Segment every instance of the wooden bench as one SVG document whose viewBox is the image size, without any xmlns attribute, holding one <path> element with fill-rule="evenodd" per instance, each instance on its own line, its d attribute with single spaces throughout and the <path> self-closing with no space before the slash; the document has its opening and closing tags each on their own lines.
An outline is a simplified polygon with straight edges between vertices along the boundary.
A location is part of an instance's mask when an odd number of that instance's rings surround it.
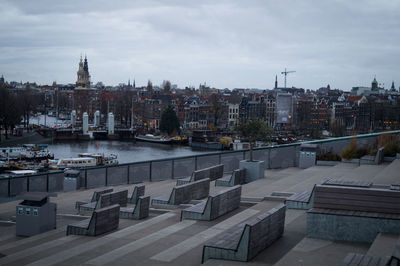
<svg viewBox="0 0 400 266">
<path fill-rule="evenodd" d="M 80 206 L 84 204 L 86 204 L 92 202 L 97 202 L 100 196 L 100 195 L 112 192 L 113 190 L 113 188 L 109 188 L 102 190 L 94 191 L 91 199 L 89 199 L 81 201 L 77 201 L 75 205 L 75 209 L 79 209 Z"/>
<path fill-rule="evenodd" d="M 306 191 L 299 193 L 297 193 L 289 197 L 285 202 L 288 209 L 301 209 L 308 210 L 313 208 L 314 196 L 314 192 L 315 186 L 319 184 L 337 186 L 363 187 L 371 187 L 373 183 L 372 182 L 364 181 L 343 180 L 339 180 L 331 178 L 325 178 L 319 183 L 315 185 L 311 191 Z"/>
<path fill-rule="evenodd" d="M 322 238 L 332 240 L 337 240 L 372 243 L 379 232 L 385 233 L 400 234 L 400 191 L 387 189 L 356 187 L 352 187 L 325 185 L 316 185 L 314 193 L 314 207 L 307 212 L 307 236 L 315 238 Z"/>
<path fill-rule="evenodd" d="M 210 221 L 215 219 L 238 208 L 240 204 L 241 192 L 241 185 L 238 185 L 219 192 L 214 195 L 208 196 L 207 200 L 202 201 L 202 202 L 181 211 L 181 220 L 186 219 L 199 220 L 203 220 Z"/>
<path fill-rule="evenodd" d="M 360 158 L 360 164 L 382 164 L 380 163 L 384 162 L 384 147 L 380 147 L 382 148 L 379 148 L 375 156 L 367 155 L 364 156 Z"/>
<path fill-rule="evenodd" d="M 224 167 L 223 163 L 218 165 L 214 166 L 194 171 L 190 177 L 189 177 L 178 179 L 176 184 L 177 186 L 185 184 L 203 179 L 208 178 L 212 181 L 222 177 L 224 172 Z"/>
<path fill-rule="evenodd" d="M 234 227 L 224 232 L 205 244 L 203 247 L 202 263 L 211 258 L 214 259 L 218 259 L 244 261 L 249 261 L 266 248 L 282 236 L 284 229 L 285 214 L 286 208 L 284 204 L 280 204 L 280 205 L 257 217 Z"/>
<path fill-rule="evenodd" d="M 383 257 L 371 256 L 362 254 L 352 253 L 348 253 L 341 265 L 344 266 L 356 266 L 360 265 L 379 266 L 389 266 L 390 264 L 389 265 L 390 258 L 388 257 Z M 397 265 L 399 264 L 394 264 Z"/>
<path fill-rule="evenodd" d="M 174 187 L 170 194 L 171 195 L 166 195 L 158 197 L 152 199 L 152 205 L 176 205 L 188 203 L 192 200 L 196 200 L 205 198 L 209 195 L 210 179 L 206 178 L 207 179 L 202 179 L 197 181 Z"/>
<path fill-rule="evenodd" d="M 396 266 L 400 265 L 400 240 L 398 240 L 396 244 L 395 248 L 391 256 L 390 257 L 386 256 L 386 257 L 371 256 L 362 254 L 352 253 L 348 253 L 342 263 L 343 266 L 363 265 L 376 266 Z"/>
<path fill-rule="evenodd" d="M 135 207 L 131 208 L 127 208 L 121 207 L 120 210 L 120 218 L 123 219 L 133 219 L 137 220 L 145 218 L 149 216 L 150 196 L 140 196 L 137 201 Z"/>
<path fill-rule="evenodd" d="M 245 179 L 245 169 L 237 169 L 233 171 L 232 175 L 228 175 L 218 179 L 215 182 L 215 186 L 224 186 L 231 187 L 236 185 L 240 185 L 244 183 Z"/>
<path fill-rule="evenodd" d="M 92 214 L 91 218 L 68 225 L 66 235 L 81 235 L 96 236 L 113 230 L 118 228 L 119 222 L 119 215 L 120 207 L 117 203 L 116 205 L 112 205 L 104 208 L 94 210 Z"/>
<path fill-rule="evenodd" d="M 140 186 L 135 186 L 135 187 L 130 198 L 128 198 L 128 202 L 133 204 L 137 204 L 138 198 L 145 195 L 145 185 L 138 185 Z"/>
<path fill-rule="evenodd" d="M 128 190 L 121 190 L 123 191 L 118 191 L 102 194 L 100 196 L 97 202 L 92 202 L 85 204 L 79 206 L 79 213 L 82 214 L 90 214 L 93 210 L 102 208 L 116 204 L 118 204 L 122 207 L 126 207 L 127 205 L 128 197 L 127 199 L 128 194 Z"/>
</svg>

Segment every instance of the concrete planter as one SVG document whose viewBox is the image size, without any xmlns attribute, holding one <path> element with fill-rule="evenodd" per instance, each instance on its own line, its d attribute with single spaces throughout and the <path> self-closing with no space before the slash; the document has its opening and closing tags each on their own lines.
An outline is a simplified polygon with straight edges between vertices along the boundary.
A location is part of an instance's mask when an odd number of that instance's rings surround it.
<svg viewBox="0 0 400 266">
<path fill-rule="evenodd" d="M 317 160 L 317 161 L 316 165 L 321 166 L 334 166 L 340 163 L 338 162 L 340 161 L 327 161 Z"/>
<path fill-rule="evenodd" d="M 347 163 L 353 163 L 360 164 L 360 159 L 351 159 L 349 160 L 342 158 L 342 162 Z"/>
<path fill-rule="evenodd" d="M 250 182 L 264 177 L 265 163 L 264 161 L 253 161 L 243 160 L 239 162 L 239 168 L 247 169 L 246 170 L 245 179 L 245 183 L 249 183 Z"/>
<path fill-rule="evenodd" d="M 384 158 L 384 162 L 392 162 L 397 158 L 395 157 L 391 157 L 385 156 Z"/>
</svg>

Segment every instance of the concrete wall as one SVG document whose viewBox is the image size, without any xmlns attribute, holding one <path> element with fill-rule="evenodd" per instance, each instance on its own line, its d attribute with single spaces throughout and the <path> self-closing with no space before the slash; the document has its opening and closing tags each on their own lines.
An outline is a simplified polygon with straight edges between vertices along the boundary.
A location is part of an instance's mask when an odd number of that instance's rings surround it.
<svg viewBox="0 0 400 266">
<path fill-rule="evenodd" d="M 400 220 L 390 219 L 376 218 L 349 216 L 332 215 L 313 213 L 307 213 L 307 237 L 344 241 L 372 243 L 379 232 L 395 234 L 400 234 Z"/>
</svg>

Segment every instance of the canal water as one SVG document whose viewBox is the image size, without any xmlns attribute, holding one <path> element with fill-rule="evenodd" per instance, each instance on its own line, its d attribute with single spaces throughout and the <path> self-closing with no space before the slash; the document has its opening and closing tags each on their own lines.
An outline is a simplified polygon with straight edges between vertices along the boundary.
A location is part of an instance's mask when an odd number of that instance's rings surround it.
<svg viewBox="0 0 400 266">
<path fill-rule="evenodd" d="M 104 155 L 117 154 L 119 163 L 125 163 L 159 159 L 193 155 L 204 153 L 204 151 L 194 151 L 188 146 L 180 146 L 148 143 L 144 142 L 122 141 L 100 141 L 92 140 L 94 141 L 76 142 L 58 142 L 53 144 L 49 144 L 48 147 L 49 151 L 54 154 L 56 159 L 75 157 L 80 153 L 88 152 L 93 153 L 104 153 Z"/>
<path fill-rule="evenodd" d="M 176 157 L 194 155 L 204 153 L 204 151 L 193 151 L 191 147 L 187 146 L 169 145 L 143 142 L 125 141 L 109 141 L 105 140 L 99 141 L 94 140 L 90 141 L 82 141 L 78 142 L 74 141 L 59 142 L 48 145 L 49 152 L 53 153 L 56 159 L 76 157 L 80 153 L 104 153 L 104 155 L 117 154 L 119 163 L 126 163 Z M 39 116 L 31 118 L 30 123 L 37 125 L 45 125 L 51 127 L 56 126 L 67 126 L 70 121 L 66 120 L 57 120 L 55 117 L 47 116 L 45 120 L 44 114 Z"/>
</svg>

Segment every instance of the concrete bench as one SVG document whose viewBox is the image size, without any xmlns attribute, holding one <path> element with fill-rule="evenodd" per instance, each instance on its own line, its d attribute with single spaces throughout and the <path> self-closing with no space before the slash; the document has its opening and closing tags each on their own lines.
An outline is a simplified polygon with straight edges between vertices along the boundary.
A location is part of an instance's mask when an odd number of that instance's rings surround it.
<svg viewBox="0 0 400 266">
<path fill-rule="evenodd" d="M 126 207 L 127 205 L 128 197 L 127 199 L 128 194 L 128 190 L 121 190 L 123 191 L 118 191 L 102 194 L 100 196 L 97 202 L 92 202 L 85 204 L 79 206 L 79 213 L 82 214 L 89 214 L 94 210 L 102 208 L 116 204 L 118 204 L 122 207 Z"/>
<path fill-rule="evenodd" d="M 100 195 L 112 192 L 113 190 L 113 188 L 109 188 L 109 189 L 100 190 L 96 191 L 94 191 L 91 199 L 89 199 L 81 201 L 77 201 L 75 205 L 75 209 L 79 209 L 80 206 L 84 204 L 86 204 L 92 202 L 97 202 L 100 196 Z"/>
<path fill-rule="evenodd" d="M 181 211 L 181 220 L 186 219 L 199 220 L 203 220 L 210 221 L 215 219 L 238 208 L 240 204 L 241 192 L 241 185 L 238 185 L 219 192 L 214 195 L 210 195 L 207 200 L 205 200 L 191 207 L 185 209 Z"/>
<path fill-rule="evenodd" d="M 379 148 L 375 156 L 367 155 L 364 156 L 360 158 L 360 164 L 382 164 L 380 163 L 384 162 L 384 148 L 382 147 L 380 148 Z"/>
<path fill-rule="evenodd" d="M 117 203 L 116 205 L 112 205 L 104 208 L 98 209 L 93 211 L 91 218 L 78 222 L 68 225 L 66 235 L 81 235 L 96 236 L 113 230 L 118 228 L 119 222 L 119 215 L 120 207 Z"/>
<path fill-rule="evenodd" d="M 210 178 L 204 179 L 182 185 L 174 187 L 170 194 L 171 195 L 166 195 L 158 197 L 152 199 L 152 205 L 176 205 L 188 203 L 192 200 L 196 200 L 205 198 L 209 195 L 210 183 Z"/>
<path fill-rule="evenodd" d="M 385 233 L 400 234 L 400 191 L 386 189 L 338 186 L 316 185 L 314 193 L 314 207 L 307 212 L 307 236 L 314 238 L 320 238 L 332 240 L 337 240 L 372 243 L 379 232 Z"/>
<path fill-rule="evenodd" d="M 176 184 L 177 186 L 185 184 L 203 179 L 208 178 L 212 181 L 222 177 L 224 172 L 224 166 L 223 164 L 219 164 L 214 166 L 194 171 L 190 177 L 189 177 L 178 179 Z"/>
<path fill-rule="evenodd" d="M 218 259 L 244 261 L 249 261 L 266 248 L 282 236 L 284 229 L 285 214 L 286 208 L 284 204 L 280 204 L 280 205 L 257 217 L 234 227 L 217 236 L 217 237 L 206 243 L 203 248 L 202 263 L 211 258 L 214 259 Z"/>
<path fill-rule="evenodd" d="M 228 175 L 218 179 L 215 182 L 215 186 L 224 186 L 231 187 L 236 185 L 240 185 L 244 183 L 245 179 L 245 169 L 237 169 L 233 171 L 232 175 Z"/>
<path fill-rule="evenodd" d="M 140 186 L 135 186 L 135 187 L 130 198 L 128 198 L 128 202 L 132 204 L 137 204 L 138 198 L 145 195 L 145 185 L 138 185 Z"/>
<path fill-rule="evenodd" d="M 121 207 L 120 210 L 120 218 L 123 219 L 133 219 L 137 220 L 145 218 L 149 216 L 150 196 L 140 196 L 138 199 L 136 204 L 134 208 L 127 208 Z"/>
</svg>

